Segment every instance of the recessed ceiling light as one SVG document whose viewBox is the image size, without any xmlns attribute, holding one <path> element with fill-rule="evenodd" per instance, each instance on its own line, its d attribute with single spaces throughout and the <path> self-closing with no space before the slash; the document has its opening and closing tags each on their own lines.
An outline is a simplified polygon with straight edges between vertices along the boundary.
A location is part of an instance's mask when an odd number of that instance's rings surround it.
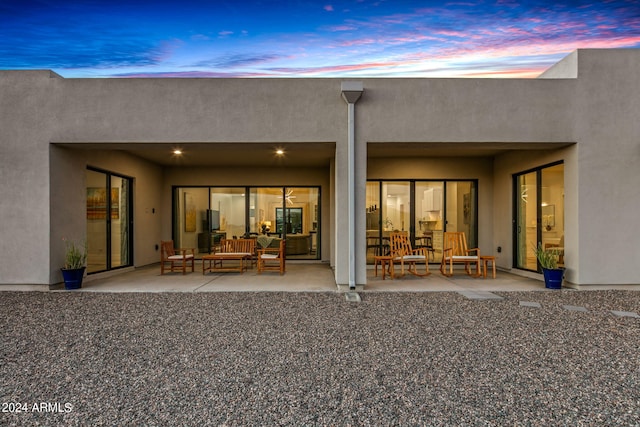
<svg viewBox="0 0 640 427">
<path fill-rule="evenodd" d="M 284 155 L 284 150 L 282 149 L 277 149 L 276 152 L 277 155 Z"/>
<path fill-rule="evenodd" d="M 181 155 L 182 153 L 183 152 L 179 149 L 174 149 L 173 152 L 173 154 L 177 155 Z"/>
</svg>

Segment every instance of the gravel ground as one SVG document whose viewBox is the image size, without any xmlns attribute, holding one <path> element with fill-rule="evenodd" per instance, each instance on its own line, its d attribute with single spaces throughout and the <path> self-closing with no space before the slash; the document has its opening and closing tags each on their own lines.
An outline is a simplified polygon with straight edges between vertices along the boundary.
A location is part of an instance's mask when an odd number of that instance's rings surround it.
<svg viewBox="0 0 640 427">
<path fill-rule="evenodd" d="M 362 303 L 347 302 L 340 293 L 162 293 L 132 294 L 0 292 L 0 394 L 3 405 L 0 425 L 223 425 L 227 426 L 318 425 L 548 426 L 555 425 L 587 426 L 640 425 L 640 318 L 614 316 L 609 310 L 640 312 L 640 291 L 554 291 L 501 293 L 503 300 L 476 301 L 454 293 L 361 293 Z M 587 312 L 567 310 L 564 305 L 583 306 Z M 520 301 L 541 303 L 541 308 L 521 306 Z M 24 412 L 17 414 L 16 402 Z"/>
</svg>

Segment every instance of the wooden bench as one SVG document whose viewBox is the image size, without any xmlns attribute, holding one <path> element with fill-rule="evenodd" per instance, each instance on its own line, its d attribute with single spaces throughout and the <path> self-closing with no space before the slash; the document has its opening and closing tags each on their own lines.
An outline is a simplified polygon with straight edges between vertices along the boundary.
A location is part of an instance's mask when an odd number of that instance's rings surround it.
<svg viewBox="0 0 640 427">
<path fill-rule="evenodd" d="M 219 247 L 215 253 L 202 255 L 203 275 L 207 272 L 238 272 L 243 273 L 247 268 L 245 264 L 248 261 L 250 267 L 253 262 L 255 254 L 255 239 L 222 239 Z M 233 266 L 229 266 L 230 261 L 234 262 Z M 225 261 L 227 265 L 224 265 Z"/>
</svg>

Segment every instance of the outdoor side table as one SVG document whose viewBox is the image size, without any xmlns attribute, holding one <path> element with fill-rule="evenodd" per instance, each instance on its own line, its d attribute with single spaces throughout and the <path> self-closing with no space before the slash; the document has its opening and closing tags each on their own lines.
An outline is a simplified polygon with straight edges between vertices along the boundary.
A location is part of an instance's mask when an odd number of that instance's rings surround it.
<svg viewBox="0 0 640 427">
<path fill-rule="evenodd" d="M 488 263 L 491 263 L 492 269 L 492 278 L 496 278 L 495 256 L 485 256 L 481 255 L 480 260 L 481 258 L 482 266 L 483 278 L 487 278 Z"/>
</svg>

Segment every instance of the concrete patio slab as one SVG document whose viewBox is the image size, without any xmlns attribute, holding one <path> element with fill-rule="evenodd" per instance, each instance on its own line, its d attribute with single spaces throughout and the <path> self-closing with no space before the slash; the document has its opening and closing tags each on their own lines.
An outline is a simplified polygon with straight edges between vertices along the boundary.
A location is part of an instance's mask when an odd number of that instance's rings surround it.
<svg viewBox="0 0 640 427">
<path fill-rule="evenodd" d="M 101 274 L 87 276 L 80 290 L 70 291 L 59 290 L 65 292 L 313 292 L 347 292 L 349 287 L 336 287 L 333 270 L 327 263 L 315 261 L 288 261 L 285 274 L 281 275 L 277 272 L 265 272 L 258 275 L 255 267 L 241 274 L 235 272 L 202 274 L 202 265 L 197 260 L 194 272 L 183 275 L 177 272 L 160 275 L 160 268 L 158 264 Z M 534 291 L 549 292 L 560 291 L 545 289 L 543 281 L 525 277 L 498 270 L 496 279 L 470 277 L 461 271 L 451 277 L 442 276 L 435 266 L 431 266 L 432 274 L 426 277 L 418 277 L 411 275 L 383 280 L 380 274 L 376 277 L 373 268 L 367 270 L 367 283 L 364 287 L 358 286 L 356 290 L 362 292 L 458 292 L 470 291 L 479 294 L 483 292 Z M 0 285 L 0 291 L 49 291 L 49 287 L 45 285 Z M 632 290 L 640 290 L 640 285 L 621 286 L 582 286 L 580 290 L 623 289 Z"/>
<path fill-rule="evenodd" d="M 340 289 L 336 286 L 333 271 L 327 263 L 303 261 L 288 261 L 284 275 L 274 272 L 265 272 L 259 275 L 255 267 L 241 274 L 236 272 L 202 274 L 201 264 L 196 262 L 195 272 L 184 275 L 177 273 L 160 274 L 159 266 L 155 265 L 138 268 L 128 272 L 103 278 L 88 277 L 81 290 L 87 292 L 330 292 L 347 291 L 349 288 Z M 544 282 L 499 271 L 496 279 L 472 278 L 463 273 L 448 277 L 443 276 L 436 270 L 426 277 L 418 277 L 411 275 L 383 280 L 380 275 L 376 277 L 372 268 L 367 273 L 367 286 L 357 288 L 358 292 L 462 292 L 468 290 L 477 293 L 503 291 L 545 291 Z"/>
</svg>

